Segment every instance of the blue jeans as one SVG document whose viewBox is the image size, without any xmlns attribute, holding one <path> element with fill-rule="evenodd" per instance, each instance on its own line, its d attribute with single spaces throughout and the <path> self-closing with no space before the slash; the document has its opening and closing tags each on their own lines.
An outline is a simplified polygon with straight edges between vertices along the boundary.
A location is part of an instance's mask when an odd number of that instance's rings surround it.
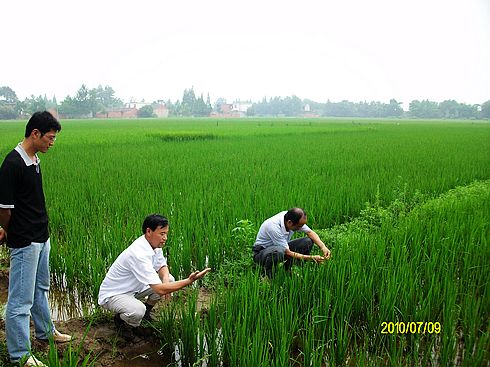
<svg viewBox="0 0 490 367">
<path fill-rule="evenodd" d="M 50 243 L 49 239 L 44 243 L 32 243 L 27 247 L 10 249 L 10 269 L 8 298 L 5 323 L 7 346 L 11 361 L 15 364 L 24 356 L 30 353 L 31 346 L 30 341 L 30 314 L 35 326 L 36 337 L 40 339 L 47 339 L 55 330 L 51 318 L 47 295 L 50 283 L 49 261 Z"/>
</svg>

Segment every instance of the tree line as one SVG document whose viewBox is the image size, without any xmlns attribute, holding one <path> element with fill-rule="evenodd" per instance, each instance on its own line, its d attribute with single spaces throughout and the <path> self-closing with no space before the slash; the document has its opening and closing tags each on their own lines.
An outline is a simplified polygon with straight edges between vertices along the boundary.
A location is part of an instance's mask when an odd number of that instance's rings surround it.
<svg viewBox="0 0 490 367">
<path fill-rule="evenodd" d="M 285 116 L 289 117 L 306 116 L 339 117 L 365 117 L 372 118 L 395 117 L 423 118 L 462 119 L 490 119 L 490 100 L 478 105 L 470 105 L 451 100 L 440 102 L 425 100 L 414 100 L 410 102 L 408 111 L 402 110 L 401 103 L 392 98 L 389 103 L 373 102 L 353 102 L 346 100 L 339 102 L 333 102 L 329 101 L 322 103 L 295 96 L 264 98 L 259 102 L 253 103 L 247 112 L 247 116 Z M 108 86 L 89 89 L 83 83 L 74 96 L 68 96 L 58 104 L 56 97 L 50 99 L 45 96 L 31 96 L 20 102 L 15 92 L 8 86 L 0 87 L 0 119 L 16 119 L 23 116 L 30 115 L 36 111 L 53 108 L 57 110 L 59 114 L 67 118 L 90 118 L 99 112 L 106 112 L 115 108 L 120 108 L 124 106 L 124 102 L 116 96 L 114 89 Z M 197 97 L 193 88 L 184 90 L 182 99 L 175 102 L 168 100 L 164 102 L 168 109 L 170 116 L 194 117 L 207 117 L 213 111 L 219 113 L 222 105 L 227 101 L 220 97 L 212 106 L 209 94 L 206 99 L 201 95 Z M 153 117 L 153 111 L 152 106 L 144 106 L 138 112 L 138 117 Z"/>
<path fill-rule="evenodd" d="M 110 108 L 121 107 L 124 105 L 123 101 L 115 96 L 115 91 L 110 86 L 100 87 L 89 89 L 83 84 L 74 96 L 68 96 L 60 103 L 57 102 L 56 97 L 50 99 L 45 95 L 36 96 L 32 95 L 22 101 L 18 99 L 16 94 L 10 87 L 6 86 L 0 87 L 0 119 L 15 119 L 25 115 L 31 115 L 37 111 L 50 109 L 52 108 L 57 109 L 60 114 L 67 117 L 92 117 L 98 112 L 103 112 Z"/>
<path fill-rule="evenodd" d="M 357 117 L 380 118 L 386 117 L 429 118 L 452 119 L 477 119 L 481 118 L 485 119 L 490 118 L 490 100 L 485 102 L 481 105 L 470 105 L 458 102 L 454 100 L 447 100 L 439 103 L 427 100 L 414 100 L 410 102 L 408 111 L 404 111 L 400 105 L 395 99 L 391 99 L 389 103 L 373 102 L 353 102 L 345 100 L 340 102 L 331 102 L 321 103 L 306 99 L 302 100 L 297 97 L 293 96 L 284 98 L 276 97 L 268 99 L 264 98 L 260 103 L 254 103 L 248 112 L 248 116 L 303 116 L 308 115 L 313 116 L 336 117 Z"/>
</svg>

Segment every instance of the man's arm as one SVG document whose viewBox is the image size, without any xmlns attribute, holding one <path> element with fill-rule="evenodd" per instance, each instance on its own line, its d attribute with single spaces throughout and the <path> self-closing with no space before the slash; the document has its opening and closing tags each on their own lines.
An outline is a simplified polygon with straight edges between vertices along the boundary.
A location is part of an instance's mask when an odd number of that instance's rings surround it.
<svg viewBox="0 0 490 367">
<path fill-rule="evenodd" d="M 318 262 L 322 262 L 326 259 L 325 258 L 319 255 L 306 255 L 292 251 L 288 248 L 285 251 L 285 255 L 296 259 Z"/>
<path fill-rule="evenodd" d="M 169 271 L 168 266 L 162 266 L 159 270 L 158 272 L 159 276 L 162 281 L 162 283 L 168 283 L 169 281 Z"/>
<path fill-rule="evenodd" d="M 290 250 L 288 244 L 287 239 L 280 233 L 276 231 L 269 231 L 268 234 L 274 245 L 281 246 L 285 248 L 285 252 L 283 253 L 287 256 L 297 259 L 318 262 L 322 262 L 326 259 L 319 255 L 305 255 Z"/>
<path fill-rule="evenodd" d="M 323 252 L 325 259 L 329 259 L 331 255 L 331 252 L 326 246 L 317 234 L 313 231 L 310 231 L 305 234 L 321 249 L 322 253 Z"/>
<path fill-rule="evenodd" d="M 7 235 L 8 226 L 10 221 L 11 214 L 11 210 L 9 209 L 0 208 L 0 228 L 1 226 L 0 230 L 0 244 L 1 242 L 6 241 Z"/>
<path fill-rule="evenodd" d="M 196 271 L 190 274 L 188 278 L 181 280 L 169 283 L 152 284 L 150 286 L 155 292 L 161 296 L 177 291 L 185 287 L 190 285 L 197 280 L 202 278 L 204 276 L 212 269 L 207 268 L 201 271 Z"/>
<path fill-rule="evenodd" d="M 10 221 L 11 216 L 11 212 L 10 208 L 6 209 L 4 208 L 0 208 L 0 226 L 6 231 L 8 230 L 8 226 Z"/>
</svg>

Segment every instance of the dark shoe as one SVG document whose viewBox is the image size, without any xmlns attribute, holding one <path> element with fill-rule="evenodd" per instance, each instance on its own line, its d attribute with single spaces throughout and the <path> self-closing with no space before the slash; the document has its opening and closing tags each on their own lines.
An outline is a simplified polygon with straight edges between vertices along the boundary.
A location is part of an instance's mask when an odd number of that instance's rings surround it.
<svg viewBox="0 0 490 367">
<path fill-rule="evenodd" d="M 123 329 L 127 324 L 121 319 L 120 314 L 115 314 L 114 318 L 114 322 L 117 330 L 119 331 Z"/>
<path fill-rule="evenodd" d="M 145 313 L 145 314 L 142 320 L 147 321 L 145 322 L 151 323 L 155 321 L 156 321 L 154 317 L 149 313 Z"/>
<path fill-rule="evenodd" d="M 134 334 L 138 336 L 143 338 L 151 336 L 154 334 L 152 327 L 140 326 L 135 328 L 134 329 Z"/>
<path fill-rule="evenodd" d="M 151 312 L 154 306 L 155 305 L 150 305 L 147 303 L 145 303 L 146 309 L 145 314 L 143 318 L 143 320 L 144 320 L 151 322 L 155 320 L 151 317 Z"/>
<path fill-rule="evenodd" d="M 123 320 L 121 319 L 120 314 L 116 314 L 114 317 L 115 328 L 117 333 L 124 339 L 126 340 L 130 340 L 134 339 L 134 335 L 133 332 L 134 328 L 129 325 Z"/>
</svg>

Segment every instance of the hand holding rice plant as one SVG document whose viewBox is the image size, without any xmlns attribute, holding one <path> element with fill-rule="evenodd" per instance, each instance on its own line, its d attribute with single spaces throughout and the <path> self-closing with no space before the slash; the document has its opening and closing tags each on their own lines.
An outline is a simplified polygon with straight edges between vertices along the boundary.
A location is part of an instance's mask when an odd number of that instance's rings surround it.
<svg viewBox="0 0 490 367">
<path fill-rule="evenodd" d="M 324 255 L 324 259 L 329 260 L 331 255 L 331 251 L 325 246 L 322 250 Z"/>
<path fill-rule="evenodd" d="M 311 257 L 312 261 L 314 261 L 316 263 L 323 263 L 326 259 L 327 258 L 319 255 L 312 255 Z"/>
</svg>

